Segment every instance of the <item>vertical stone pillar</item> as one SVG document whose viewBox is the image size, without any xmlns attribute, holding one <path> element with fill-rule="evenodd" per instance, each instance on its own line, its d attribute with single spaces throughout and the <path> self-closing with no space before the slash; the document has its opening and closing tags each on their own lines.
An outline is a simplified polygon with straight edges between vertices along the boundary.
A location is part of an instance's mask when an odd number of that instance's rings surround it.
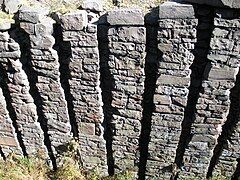
<svg viewBox="0 0 240 180">
<path fill-rule="evenodd" d="M 21 9 L 19 15 L 20 27 L 29 35 L 30 47 L 30 59 L 27 60 L 30 62 L 31 76 L 31 82 L 36 90 L 35 94 L 35 98 L 37 101 L 38 110 L 41 115 L 40 122 L 44 127 L 44 131 L 48 134 L 54 153 L 56 153 L 56 149 L 61 145 L 65 145 L 69 142 L 71 138 L 70 133 L 70 123 L 68 115 L 67 104 L 65 100 L 64 92 L 61 86 L 60 81 L 59 65 L 57 52 L 53 48 L 55 41 L 52 35 L 53 31 L 53 25 L 55 22 L 50 18 L 45 15 L 49 12 L 41 9 L 37 10 L 33 10 Z"/>
<path fill-rule="evenodd" d="M 240 150 L 239 145 L 240 141 L 239 137 L 240 129 L 240 108 L 240 83 L 239 79 L 240 53 L 240 21 L 239 10 L 229 9 L 222 9 L 218 8 L 216 12 L 214 20 L 214 29 L 211 41 L 211 48 L 208 57 L 211 61 L 211 68 L 205 88 L 207 90 L 207 95 L 213 97 L 212 101 L 209 102 L 210 106 L 206 108 L 209 112 L 209 116 L 205 117 L 207 124 L 212 124 L 222 133 L 218 139 L 218 143 L 214 151 L 216 153 L 221 152 L 219 161 L 213 173 L 214 176 L 221 175 L 228 178 L 233 175 L 237 167 L 237 162 L 240 157 Z M 237 74 L 238 73 L 237 83 L 235 82 Z M 213 83 L 209 84 L 210 79 Z M 234 87 L 234 81 L 236 86 Z"/>
<path fill-rule="evenodd" d="M 239 28 L 239 19 L 233 20 L 224 19 L 224 15 L 231 15 L 230 11 L 221 10 L 216 14 L 220 15 L 214 19 L 214 28 L 210 45 L 210 49 L 208 53 L 208 58 L 210 62 L 206 65 L 202 86 L 202 90 L 199 97 L 196 109 L 196 119 L 191 128 L 191 133 L 192 137 L 184 156 L 184 170 L 179 177 L 183 178 L 187 176 L 193 176 L 201 178 L 206 177 L 211 158 L 214 154 L 213 151 L 217 143 L 217 139 L 222 132 L 222 125 L 226 122 L 230 106 L 230 91 L 234 86 L 239 65 L 239 42 L 236 38 L 236 34 Z M 223 170 L 228 172 L 229 168 Z"/>
<path fill-rule="evenodd" d="M 181 124 L 184 118 L 184 113 L 187 103 L 187 99 L 189 91 L 188 88 L 190 84 L 190 75 L 191 73 L 190 66 L 193 62 L 194 57 L 192 53 L 196 39 L 196 27 L 198 23 L 198 19 L 195 19 L 194 10 L 192 5 L 183 4 L 172 2 L 167 2 L 159 6 L 159 17 L 158 40 L 158 49 L 162 55 L 162 58 L 160 59 L 158 71 L 159 75 L 153 100 L 155 107 L 152 117 L 152 126 L 149 145 L 149 155 L 146 170 L 146 177 L 150 179 L 152 178 L 163 179 L 170 179 L 175 167 L 174 164 L 175 157 L 181 132 Z"/>
<path fill-rule="evenodd" d="M 121 9 L 108 12 L 107 20 L 110 25 L 108 33 L 110 56 L 109 54 L 108 65 L 112 82 L 114 86 L 112 92 L 112 99 L 111 106 L 112 116 L 107 124 L 111 124 L 113 137 L 112 147 L 113 153 L 115 171 L 117 172 L 124 171 L 128 169 L 136 172 L 139 159 L 139 152 L 138 145 L 141 128 L 142 110 L 141 102 L 142 103 L 144 88 L 144 81 L 145 77 L 144 72 L 145 50 L 146 38 L 146 30 L 144 26 L 144 17 L 142 11 L 135 9 Z"/>
<path fill-rule="evenodd" d="M 5 90 L 8 97 L 6 97 L 9 105 L 8 105 L 10 116 L 15 123 L 16 123 L 16 127 L 22 142 L 20 142 L 22 150 L 27 152 L 23 152 L 24 155 L 34 155 L 39 151 L 46 152 L 46 150 L 43 142 L 44 140 L 43 133 L 41 129 L 40 124 L 37 122 L 38 118 L 35 103 L 34 105 L 33 99 L 29 92 L 30 88 L 27 76 L 26 75 L 22 68 L 22 65 L 19 59 L 21 54 L 19 45 L 15 41 L 9 37 L 8 32 L 1 32 L 0 39 L 0 46 L 1 50 L 0 55 L 0 64 L 3 77 L 4 84 L 6 84 Z"/>
<path fill-rule="evenodd" d="M 68 80 L 71 94 L 73 98 L 73 107 L 78 134 L 78 137 L 80 141 L 80 150 L 84 167 L 89 169 L 98 168 L 102 174 L 107 174 L 106 145 L 103 135 L 103 117 L 102 102 L 100 84 L 100 65 L 97 36 L 97 26 L 89 22 L 88 21 L 88 16 L 87 11 L 82 10 L 76 12 L 64 14 L 61 18 L 61 22 L 63 33 L 63 41 L 70 43 L 71 47 L 70 51 L 72 56 L 65 60 L 68 65 L 68 68 L 70 76 Z"/>
<path fill-rule="evenodd" d="M 22 155 L 21 149 L 17 140 L 16 133 L 15 135 L 13 124 L 12 126 L 12 121 L 9 116 L 6 106 L 5 98 L 4 97 L 2 91 L 2 89 L 0 89 L 0 145 L 1 149 L 5 156 L 6 156 L 11 153 L 18 154 Z"/>
</svg>

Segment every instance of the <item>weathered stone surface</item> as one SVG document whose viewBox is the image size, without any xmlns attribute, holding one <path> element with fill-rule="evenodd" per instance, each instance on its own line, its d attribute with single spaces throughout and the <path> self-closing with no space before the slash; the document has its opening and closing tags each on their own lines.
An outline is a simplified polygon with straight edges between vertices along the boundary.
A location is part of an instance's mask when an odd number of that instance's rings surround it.
<svg viewBox="0 0 240 180">
<path fill-rule="evenodd" d="M 174 2 L 165 2 L 159 6 L 159 18 L 162 19 L 191 19 L 195 18 L 195 14 L 193 6 L 189 4 L 186 4 Z"/>
<path fill-rule="evenodd" d="M 5 12 L 9 13 L 10 14 L 16 13 L 19 9 L 20 3 L 21 5 L 21 0 L 4 0 L 4 5 L 3 3 Z"/>
<path fill-rule="evenodd" d="M 239 0 L 210 0 L 212 1 L 206 0 L 184 0 L 185 2 L 189 2 L 199 4 L 204 4 L 213 6 L 222 7 L 236 8 L 240 8 L 240 5 Z"/>
<path fill-rule="evenodd" d="M 64 72 L 68 77 L 66 80 L 69 85 L 70 93 L 73 98 L 71 103 L 73 104 L 74 117 L 76 120 L 76 127 L 79 132 L 78 137 L 80 141 L 80 152 L 82 157 L 83 166 L 90 170 L 98 168 L 103 176 L 107 174 L 106 143 L 103 137 L 103 125 L 102 127 L 103 117 L 102 102 L 100 84 L 100 61 L 98 48 L 97 31 L 97 26 L 91 23 L 91 21 L 87 21 L 83 18 L 79 18 L 79 20 L 73 23 L 84 24 L 84 28 L 77 28 L 66 23 L 66 19 L 73 19 L 80 14 L 77 13 L 67 14 L 67 18 L 63 17 L 62 19 L 63 41 L 69 43 L 69 49 L 67 49 L 68 53 L 71 51 L 70 58 L 64 54 L 61 55 L 65 57 L 60 59 L 62 65 L 67 63 L 66 70 L 69 72 Z M 83 11 L 81 15 L 86 16 L 91 12 Z"/>
<path fill-rule="evenodd" d="M 0 31 L 6 31 L 10 29 L 11 28 L 11 24 L 12 23 L 8 22 L 4 21 L 6 22 L 1 22 L 0 25 Z"/>
<path fill-rule="evenodd" d="M 78 31 L 83 30 L 83 28 L 87 26 L 88 21 L 87 19 L 87 15 L 86 11 L 82 11 L 78 10 L 80 11 L 68 13 L 63 15 L 62 17 L 61 15 L 61 22 L 62 26 L 64 29 L 65 30 L 70 30 L 74 31 L 74 30 Z"/>
<path fill-rule="evenodd" d="M 196 35 L 197 19 L 187 19 L 194 17 L 193 7 L 174 3 L 163 4 L 163 9 L 160 5 L 160 17 L 157 41 L 157 47 L 162 55 L 158 60 L 157 71 L 159 75 L 156 82 L 156 89 L 155 89 L 153 102 L 155 107 L 152 115 L 151 128 L 149 147 L 149 154 L 146 167 L 146 179 L 169 179 L 173 175 L 172 168 L 175 162 L 175 156 L 182 129 L 181 128 L 181 123 L 184 118 L 184 112 L 187 104 L 190 81 L 190 67 L 193 62 L 194 57 L 191 51 L 194 47 L 196 40 Z M 176 7 L 176 14 L 172 12 Z M 184 45 L 186 41 L 189 45 Z"/>
<path fill-rule="evenodd" d="M 87 9 L 88 10 L 100 12 L 103 11 L 103 4 L 102 0 L 84 0 L 82 7 L 83 9 Z"/>
<path fill-rule="evenodd" d="M 14 153 L 18 155 L 20 155 L 22 154 L 21 149 L 18 143 L 16 135 L 14 131 L 14 128 L 12 124 L 12 121 L 9 116 L 6 105 L 5 99 L 3 95 L 2 89 L 0 88 L 0 128 L 0 144 L 2 151 L 6 157 L 8 155 L 11 153 Z"/>
<path fill-rule="evenodd" d="M 111 25 L 144 25 L 144 15 L 142 10 L 138 9 L 116 9 L 118 10 L 113 10 L 109 12 L 108 11 L 107 18 L 107 22 Z"/>
<path fill-rule="evenodd" d="M 32 71 L 32 75 L 36 77 L 35 84 L 39 99 L 41 103 L 38 107 L 42 114 L 42 115 L 39 121 L 42 125 L 45 125 L 48 130 L 46 133 L 49 135 L 49 139 L 51 143 L 54 155 L 58 154 L 57 153 L 58 146 L 63 146 L 70 142 L 71 136 L 70 131 L 70 122 L 68 114 L 67 104 L 62 86 L 61 87 L 60 78 L 58 56 L 57 52 L 53 48 L 55 41 L 54 37 L 52 35 L 53 29 L 53 25 L 54 21 L 52 19 L 48 18 L 41 12 L 32 12 L 30 9 L 27 14 L 33 15 L 31 14 L 34 13 L 34 17 L 38 17 L 32 21 L 25 22 L 25 19 L 20 17 L 20 22 L 30 23 L 20 27 L 26 28 L 26 32 L 30 41 L 29 47 L 31 53 L 30 64 Z M 32 29 L 34 26 L 34 29 L 30 31 L 29 28 Z M 30 34 L 31 31 L 35 34 Z"/>
<path fill-rule="evenodd" d="M 23 22 L 29 22 L 35 24 L 41 21 L 42 17 L 43 19 L 45 15 L 49 14 L 49 10 L 46 8 L 40 8 L 40 7 L 37 9 L 23 7 L 19 11 L 19 20 Z"/>
</svg>

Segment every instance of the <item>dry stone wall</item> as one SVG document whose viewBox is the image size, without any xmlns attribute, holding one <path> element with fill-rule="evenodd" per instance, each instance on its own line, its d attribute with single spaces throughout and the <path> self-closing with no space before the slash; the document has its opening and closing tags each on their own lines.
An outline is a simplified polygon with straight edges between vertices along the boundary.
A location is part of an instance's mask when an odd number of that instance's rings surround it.
<svg viewBox="0 0 240 180">
<path fill-rule="evenodd" d="M 185 5 L 174 3 L 173 3 L 160 6 L 159 13 L 160 18 L 158 32 L 158 49 L 162 54 L 162 58 L 160 59 L 158 71 L 159 75 L 156 84 L 156 88 L 153 100 L 155 107 L 152 117 L 152 122 L 149 147 L 149 157 L 147 163 L 147 175 L 151 180 L 152 176 L 162 179 L 166 178 L 170 179 L 172 172 L 172 168 L 175 158 L 175 154 L 178 144 L 181 132 L 181 123 L 184 118 L 184 110 L 187 104 L 188 90 L 190 83 L 190 66 L 193 62 L 194 57 L 191 51 L 194 49 L 194 45 L 196 41 L 196 27 L 198 23 L 197 19 L 195 19 L 193 6 L 189 5 Z M 173 7 L 178 11 L 185 10 L 183 11 L 189 15 L 183 14 L 179 15 L 176 19 L 175 14 L 168 14 L 169 6 Z M 189 19 L 184 19 L 187 15 Z"/>
<path fill-rule="evenodd" d="M 137 166 L 139 159 L 138 141 L 141 129 L 142 109 L 141 102 L 142 104 L 142 98 L 144 91 L 144 81 L 145 77 L 144 72 L 145 47 L 146 39 L 146 30 L 144 26 L 144 19 L 143 12 L 139 10 L 116 10 L 108 12 L 107 21 L 110 25 L 108 32 L 108 39 L 109 43 L 108 45 L 110 53 L 109 54 L 108 65 L 113 84 L 113 88 L 111 92 L 112 98 L 111 105 L 113 112 L 109 120 L 111 125 L 111 129 L 113 138 L 112 145 L 115 172 L 121 172 L 129 169 L 137 173 Z"/>
<path fill-rule="evenodd" d="M 103 117 L 102 102 L 100 84 L 100 63 L 98 46 L 97 35 L 97 26 L 89 21 L 88 22 L 88 17 L 92 15 L 98 16 L 95 14 L 90 14 L 83 10 L 78 12 L 66 14 L 61 17 L 62 33 L 64 42 L 69 42 L 71 55 L 63 63 L 67 63 L 70 76 L 68 80 L 71 94 L 73 98 L 73 105 L 74 117 L 77 128 L 77 138 L 79 138 L 81 150 L 80 151 L 82 157 L 82 162 L 84 167 L 92 169 L 98 167 L 102 174 L 107 174 L 106 149 L 106 145 L 103 136 L 104 131 L 102 123 L 103 123 Z"/>
<path fill-rule="evenodd" d="M 185 179 L 194 177 L 200 179 L 213 176 L 237 179 L 240 173 L 239 152 L 240 86 L 239 82 L 240 48 L 239 40 L 240 20 L 239 10 L 234 0 L 214 1 L 210 4 L 206 1 L 185 0 L 194 4 L 183 2 L 167 2 L 154 9 L 144 17 L 144 13 L 137 9 L 116 9 L 103 14 L 101 5 L 87 0 L 81 10 L 79 10 L 61 15 L 55 14 L 50 17 L 48 10 L 22 7 L 16 17 L 16 23 L 11 27 L 10 22 L 0 26 L 0 147 L 0 154 L 4 160 L 12 152 L 22 156 L 34 155 L 40 150 L 51 159 L 53 168 L 57 168 L 59 156 L 73 137 L 79 144 L 79 161 L 87 169 L 99 169 L 103 175 L 111 175 L 128 170 L 133 172 L 135 179 Z"/>
</svg>

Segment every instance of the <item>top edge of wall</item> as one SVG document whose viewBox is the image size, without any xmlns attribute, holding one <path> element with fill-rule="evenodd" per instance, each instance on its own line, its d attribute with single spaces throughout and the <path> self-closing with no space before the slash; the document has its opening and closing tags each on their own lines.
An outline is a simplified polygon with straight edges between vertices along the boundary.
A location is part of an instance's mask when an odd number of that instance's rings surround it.
<svg viewBox="0 0 240 180">
<path fill-rule="evenodd" d="M 231 8 L 234 9 L 240 9 L 240 0 L 179 0 L 180 3 L 180 1 L 184 2 L 188 2 L 198 4 L 203 4 L 212 6 L 217 7 Z"/>
<path fill-rule="evenodd" d="M 195 18 L 195 14 L 194 10 L 193 5 L 180 2 L 172 2 L 168 1 L 170 2 L 166 2 L 159 6 L 159 19 L 191 19 Z"/>
<path fill-rule="evenodd" d="M 107 22 L 111 25 L 134 25 L 138 26 L 140 25 L 144 25 L 144 13 L 141 9 L 125 8 L 119 8 L 121 9 L 117 9 L 107 12 Z"/>
</svg>

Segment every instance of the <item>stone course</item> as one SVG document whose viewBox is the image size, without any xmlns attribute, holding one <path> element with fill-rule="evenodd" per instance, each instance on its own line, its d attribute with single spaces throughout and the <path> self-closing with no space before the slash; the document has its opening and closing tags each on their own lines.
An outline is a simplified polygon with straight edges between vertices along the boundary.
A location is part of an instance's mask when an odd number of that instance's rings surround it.
<svg viewBox="0 0 240 180">
<path fill-rule="evenodd" d="M 107 16 L 107 21 L 110 25 L 108 32 L 109 50 L 109 58 L 107 62 L 113 86 L 114 86 L 111 92 L 112 96 L 111 106 L 113 113 L 108 123 L 112 125 L 113 139 L 112 146 L 115 172 L 121 172 L 128 169 L 137 172 L 137 167 L 139 159 L 138 141 L 141 129 L 142 109 L 141 105 L 144 88 L 144 67 L 146 35 L 146 31 L 143 20 L 143 13 L 139 10 L 123 9 L 125 10 L 117 10 L 109 12 Z M 121 18 L 115 18 L 116 15 Z M 134 27 L 129 26 L 134 24 Z"/>
<path fill-rule="evenodd" d="M 52 36 L 53 30 L 53 25 L 55 22 L 49 17 L 45 16 L 46 12 L 45 11 L 31 10 L 32 9 L 27 10 L 25 9 L 19 12 L 20 27 L 25 31 L 29 38 L 30 42 L 30 59 L 29 59 L 32 72 L 32 78 L 35 84 L 37 91 L 38 96 L 40 97 L 38 107 L 41 111 L 42 115 L 40 122 L 47 127 L 47 132 L 49 136 L 54 153 L 56 154 L 56 150 L 62 145 L 66 144 L 70 141 L 71 137 L 70 132 L 70 123 L 68 115 L 67 105 L 64 94 L 63 90 L 60 83 L 60 78 L 58 56 L 56 51 L 53 48 L 55 41 L 54 37 Z"/>
<path fill-rule="evenodd" d="M 158 48 L 162 55 L 160 60 L 158 69 L 159 77 L 156 83 L 157 86 L 155 92 L 153 101 L 155 106 L 155 109 L 152 116 L 152 122 L 149 147 L 149 155 L 147 163 L 147 172 L 146 170 L 147 179 L 155 178 L 164 179 L 170 179 L 174 162 L 175 155 L 181 131 L 181 123 L 184 117 L 184 110 L 187 104 L 188 90 L 190 83 L 190 66 L 193 62 L 194 57 L 192 53 L 196 39 L 196 28 L 198 21 L 194 16 L 194 10 L 192 6 L 183 4 L 167 2 L 160 6 L 159 14 L 161 14 L 159 22 L 158 33 Z M 188 13 L 190 16 L 186 19 L 181 19 L 187 16 L 182 14 L 179 18 L 168 13 L 174 8 L 178 12 L 188 9 Z"/>
<path fill-rule="evenodd" d="M 10 97 L 5 98 L 12 98 L 7 100 L 11 104 L 11 108 L 10 116 L 13 117 L 17 124 L 18 131 L 20 131 L 22 140 L 26 149 L 26 153 L 29 155 L 33 155 L 40 151 L 46 152 L 43 141 L 44 140 L 43 133 L 38 122 L 37 123 L 38 118 L 36 109 L 36 105 L 35 105 L 32 97 L 29 92 L 30 88 L 27 76 L 26 75 L 22 68 L 22 65 L 19 59 L 21 54 L 19 45 L 9 36 L 8 32 L 1 32 L 0 45 L 1 50 L 0 55 L 1 58 L 0 63 L 2 74 L 7 87 L 6 91 Z"/>
<path fill-rule="evenodd" d="M 22 154 L 21 149 L 18 143 L 16 135 L 14 131 L 14 128 L 12 124 L 12 121 L 9 116 L 6 105 L 5 98 L 3 95 L 2 89 L 0 89 L 0 103 L 1 101 L 0 108 L 0 131 L 0 144 L 1 150 L 4 154 L 5 158 L 6 157 L 11 153 L 19 154 L 20 155 Z"/>
<path fill-rule="evenodd" d="M 213 78 L 218 79 L 221 83 L 227 90 L 223 91 L 219 90 L 222 86 L 218 86 L 218 94 L 220 94 L 221 99 L 225 98 L 229 102 L 223 105 L 226 105 L 215 109 L 223 114 L 224 112 L 228 112 L 227 120 L 224 125 L 222 129 L 222 134 L 219 138 L 217 143 L 224 147 L 220 147 L 224 150 L 223 151 L 220 157 L 220 159 L 216 167 L 215 167 L 213 175 L 221 174 L 227 177 L 231 177 L 234 173 L 236 169 L 238 159 L 240 158 L 239 150 L 239 101 L 240 95 L 239 78 L 240 56 L 239 57 L 240 49 L 239 34 L 240 30 L 239 17 L 234 15 L 237 10 L 233 10 L 217 9 L 216 12 L 216 16 L 214 20 L 214 24 L 215 28 L 213 32 L 213 36 L 211 40 L 211 49 L 209 53 L 208 57 L 212 62 L 216 62 L 224 64 L 219 72 L 219 70 L 215 73 L 211 73 Z M 235 83 L 235 87 L 233 87 L 237 77 L 238 77 L 238 81 Z M 231 103 L 231 107 L 229 111 L 229 108 L 228 103 Z M 224 115 L 224 121 L 226 118 Z M 231 99 L 228 98 L 229 95 Z M 221 126 L 218 127 L 221 129 Z"/>
<path fill-rule="evenodd" d="M 0 23 L 0 86 L 0 152 L 3 158 L 12 152 L 21 155 L 33 155 L 39 150 L 47 151 L 53 163 L 65 145 L 74 137 L 79 141 L 79 160 L 86 169 L 99 169 L 102 175 L 111 175 L 128 170 L 133 171 L 137 179 L 137 172 L 140 179 L 187 179 L 193 177 L 197 179 L 219 175 L 236 178 L 240 174 L 239 150 L 239 72 L 240 46 L 239 42 L 240 18 L 237 0 L 224 0 L 200 1 L 190 0 L 164 3 L 144 17 L 144 13 L 140 9 L 119 8 L 105 13 L 101 12 L 103 8 L 101 1 L 85 0 L 80 10 L 72 11 L 63 15 L 53 14 L 55 21 L 49 17 L 49 9 L 20 7 L 16 24 Z M 13 12 L 18 10 L 18 0 L 0 0 L 4 11 Z"/>
<path fill-rule="evenodd" d="M 82 158 L 83 166 L 90 169 L 98 168 L 102 174 L 107 174 L 106 151 L 106 145 L 103 136 L 103 115 L 100 82 L 100 71 L 99 73 L 100 63 L 97 36 L 97 26 L 86 20 L 92 14 L 86 13 L 88 12 L 83 10 L 77 12 L 65 14 L 61 18 L 62 33 L 64 42 L 70 42 L 70 47 L 69 51 L 71 52 L 70 56 L 61 63 L 67 63 L 70 76 L 68 80 L 70 88 L 70 92 L 73 98 L 73 109 L 75 113 L 75 117 L 78 131 L 78 137 L 80 141 L 80 150 Z"/>
</svg>

